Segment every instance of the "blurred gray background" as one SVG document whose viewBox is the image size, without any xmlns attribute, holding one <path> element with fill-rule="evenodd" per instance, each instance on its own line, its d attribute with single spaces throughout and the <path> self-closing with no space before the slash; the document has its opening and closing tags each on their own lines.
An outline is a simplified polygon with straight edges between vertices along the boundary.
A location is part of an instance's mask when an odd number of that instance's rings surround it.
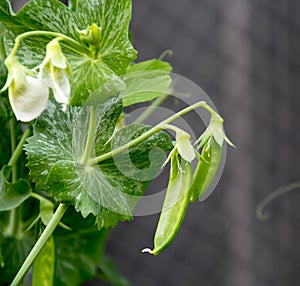
<svg viewBox="0 0 300 286">
<path fill-rule="evenodd" d="M 258 221 L 255 214 L 255 209 L 260 200 L 277 187 L 299 180 L 300 136 L 299 131 L 300 111 L 300 2 L 296 0 L 163 0 L 133 0 L 133 18 L 131 27 L 135 46 L 139 53 L 139 60 L 157 57 L 166 49 L 173 49 L 173 56 L 168 58 L 174 67 L 174 72 L 191 79 L 205 90 L 215 103 L 224 118 L 227 132 L 238 148 L 228 150 L 228 157 L 222 179 L 212 196 L 203 203 L 195 203 L 190 206 L 182 227 L 173 244 L 157 258 L 139 252 L 146 246 L 151 246 L 158 216 L 138 217 L 132 222 L 119 224 L 113 231 L 107 247 L 107 252 L 115 261 L 121 273 L 128 277 L 133 286 L 171 285 L 239 286 L 289 286 L 300 285 L 300 191 L 294 191 L 273 202 L 267 210 L 273 215 L 267 222 Z M 18 0 L 14 5 L 20 7 L 24 1 Z M 94 281 L 91 285 L 102 285 Z"/>
</svg>

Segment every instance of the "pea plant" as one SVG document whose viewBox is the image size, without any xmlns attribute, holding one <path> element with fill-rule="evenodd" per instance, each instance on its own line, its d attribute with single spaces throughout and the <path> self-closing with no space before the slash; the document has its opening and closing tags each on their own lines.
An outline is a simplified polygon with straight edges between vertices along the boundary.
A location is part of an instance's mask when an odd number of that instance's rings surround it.
<svg viewBox="0 0 300 286">
<path fill-rule="evenodd" d="M 128 29 L 131 16 L 131 0 L 72 0 L 67 6 L 57 0 L 30 0 L 18 13 L 14 13 L 8 0 L 2 0 L 0 4 L 0 61 L 0 83 L 1 87 L 0 104 L 1 137 L 0 144 L 0 285 L 78 285 L 95 277 L 110 281 L 113 285 L 127 285 L 125 280 L 116 273 L 111 261 L 103 253 L 109 230 L 120 222 L 131 220 L 133 210 L 149 184 L 162 167 L 170 165 L 169 180 L 163 207 L 154 237 L 154 249 L 146 248 L 142 251 L 157 255 L 172 242 L 181 225 L 189 204 L 198 200 L 208 189 L 216 175 L 225 143 L 232 145 L 223 130 L 223 118 L 203 100 L 181 110 L 153 126 L 135 122 L 128 124 L 124 121 L 125 107 L 147 102 L 153 107 L 170 92 L 171 80 L 171 65 L 164 61 L 156 59 L 135 63 L 137 52 L 130 42 Z M 210 123 L 200 137 L 192 144 L 190 134 L 172 123 L 177 119 L 200 107 L 210 112 Z M 196 167 L 192 169 L 192 160 Z"/>
</svg>

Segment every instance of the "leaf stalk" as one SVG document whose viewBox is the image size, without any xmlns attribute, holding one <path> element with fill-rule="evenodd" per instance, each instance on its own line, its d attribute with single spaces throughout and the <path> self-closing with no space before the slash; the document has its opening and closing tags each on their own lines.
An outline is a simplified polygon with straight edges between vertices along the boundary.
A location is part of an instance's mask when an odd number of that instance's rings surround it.
<svg viewBox="0 0 300 286">
<path fill-rule="evenodd" d="M 25 261 L 15 277 L 12 283 L 11 282 L 11 286 L 16 286 L 20 283 L 27 272 L 47 241 L 52 234 L 62 218 L 66 211 L 67 211 L 68 207 L 66 204 L 60 204 L 51 219 L 49 223 L 36 243 L 27 257 Z"/>
<path fill-rule="evenodd" d="M 107 153 L 94 158 L 89 161 L 89 166 L 95 165 L 105 160 L 112 158 L 117 155 L 123 152 L 129 148 L 140 143 L 161 130 L 164 129 L 164 125 L 170 123 L 175 120 L 189 112 L 193 110 L 201 107 L 205 109 L 211 113 L 212 114 L 216 114 L 216 113 L 211 107 L 207 105 L 205 101 L 200 101 L 176 113 L 170 117 L 161 122 L 149 130 L 133 140 L 126 144 Z"/>
</svg>

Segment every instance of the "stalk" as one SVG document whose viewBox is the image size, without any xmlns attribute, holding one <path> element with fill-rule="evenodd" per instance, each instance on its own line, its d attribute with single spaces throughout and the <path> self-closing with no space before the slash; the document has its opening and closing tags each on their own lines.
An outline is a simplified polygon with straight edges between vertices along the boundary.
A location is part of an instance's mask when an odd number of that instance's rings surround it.
<svg viewBox="0 0 300 286">
<path fill-rule="evenodd" d="M 25 144 L 27 138 L 30 136 L 31 132 L 30 128 L 28 128 L 22 136 L 20 141 L 19 142 L 12 155 L 8 163 L 9 166 L 15 166 L 16 163 L 19 157 L 22 153 L 23 149 L 23 145 Z"/>
<path fill-rule="evenodd" d="M 90 154 L 94 143 L 95 138 L 95 133 L 97 121 L 97 111 L 95 106 L 91 106 L 90 111 L 90 119 L 89 126 L 88 135 L 84 152 L 81 162 L 85 165 L 87 164 L 90 158 Z"/>
<path fill-rule="evenodd" d="M 17 234 L 18 228 L 19 213 L 17 209 L 15 208 L 10 211 L 9 222 L 7 231 L 7 235 L 10 236 L 14 236 Z M 12 154 L 15 154 L 16 146 L 16 135 L 15 131 L 16 125 L 16 121 L 14 117 L 10 119 L 10 132 L 11 146 L 11 150 Z M 17 168 L 16 164 L 12 164 L 12 182 L 15 182 L 17 179 Z"/>
<path fill-rule="evenodd" d="M 154 101 L 152 103 L 138 118 L 133 122 L 135 123 L 141 123 L 146 119 L 154 112 L 156 108 L 162 104 L 169 96 L 169 94 L 165 94 L 165 95 L 160 96 Z"/>
<path fill-rule="evenodd" d="M 75 40 L 63 34 L 55 32 L 45 31 L 31 31 L 18 35 L 15 40 L 15 44 L 11 52 L 11 55 L 14 55 L 16 53 L 21 41 L 22 40 L 27 37 L 35 36 L 39 36 L 44 35 L 42 36 L 56 37 L 54 38 L 58 37 L 65 41 L 70 43 L 71 44 L 67 47 L 78 53 L 78 52 L 84 50 L 85 52 L 89 52 L 88 51 L 85 47 Z"/>
<path fill-rule="evenodd" d="M 90 166 L 95 165 L 103 161 L 111 158 L 123 152 L 129 148 L 142 142 L 159 131 L 162 130 L 164 125 L 170 123 L 175 120 L 189 112 L 197 108 L 201 107 L 205 109 L 211 113 L 212 114 L 216 114 L 216 112 L 203 101 L 194 104 L 180 111 L 168 118 L 158 124 L 149 130 L 133 140 L 126 144 L 107 153 L 94 158 L 89 161 Z"/>
<path fill-rule="evenodd" d="M 57 209 L 53 216 L 40 237 L 32 249 L 30 253 L 27 257 L 25 261 L 15 277 L 11 285 L 11 286 L 15 286 L 19 285 L 34 261 L 47 241 L 54 231 L 60 221 L 67 210 L 68 206 L 65 204 L 60 204 Z"/>
</svg>

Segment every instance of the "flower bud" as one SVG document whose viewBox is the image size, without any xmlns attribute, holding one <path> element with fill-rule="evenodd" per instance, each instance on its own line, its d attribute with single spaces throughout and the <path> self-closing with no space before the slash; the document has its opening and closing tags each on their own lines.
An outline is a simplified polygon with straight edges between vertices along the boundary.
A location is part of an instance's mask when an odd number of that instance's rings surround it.
<svg viewBox="0 0 300 286">
<path fill-rule="evenodd" d="M 100 40 L 101 36 L 101 28 L 100 28 L 94 23 L 86 29 L 84 30 L 78 31 L 80 35 L 81 40 L 89 45 L 93 45 L 95 46 L 99 45 Z"/>
<path fill-rule="evenodd" d="M 46 47 L 46 56 L 41 65 L 40 68 L 39 78 L 45 82 L 50 88 L 52 88 L 55 99 L 57 102 L 62 104 L 65 109 L 69 102 L 70 92 L 70 85 L 68 77 L 68 74 L 70 70 L 67 60 L 61 50 L 59 43 L 59 39 L 57 38 L 48 43 Z"/>
</svg>

